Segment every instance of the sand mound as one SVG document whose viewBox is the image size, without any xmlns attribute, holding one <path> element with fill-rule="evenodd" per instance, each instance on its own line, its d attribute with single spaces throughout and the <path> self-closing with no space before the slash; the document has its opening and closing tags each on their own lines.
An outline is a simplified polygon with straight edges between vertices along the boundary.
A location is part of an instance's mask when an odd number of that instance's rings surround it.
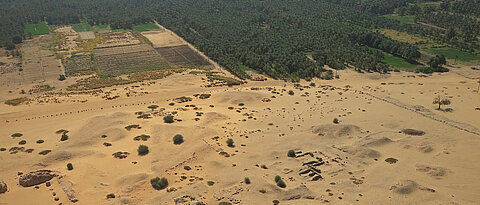
<svg viewBox="0 0 480 205">
<path fill-rule="evenodd" d="M 377 158 L 381 157 L 381 153 L 376 150 L 359 146 L 360 147 L 351 147 L 345 148 L 346 152 L 350 154 L 354 155 L 360 158 Z"/>
<path fill-rule="evenodd" d="M 102 135 L 107 135 L 109 141 L 116 141 L 121 139 L 127 136 L 127 131 L 123 128 L 124 122 L 120 119 L 125 119 L 128 114 L 124 113 L 117 113 L 119 112 L 106 116 L 97 116 L 92 118 L 83 126 L 75 133 L 74 133 L 68 141 L 70 146 L 74 147 L 83 146 L 89 146 L 95 143 L 99 143 Z"/>
<path fill-rule="evenodd" d="M 433 167 L 426 165 L 416 165 L 417 168 L 416 169 L 417 171 L 424 172 L 433 177 L 438 178 L 439 178 L 446 175 L 447 173 L 447 169 L 442 167 Z"/>
<path fill-rule="evenodd" d="M 205 114 L 204 113 L 205 119 L 202 121 L 206 123 L 203 124 L 210 124 L 218 122 L 223 121 L 230 119 L 229 117 L 220 113 L 214 112 L 209 112 Z"/>
<path fill-rule="evenodd" d="M 390 143 L 393 142 L 390 138 L 386 137 L 367 137 L 361 140 L 362 147 L 363 146 L 382 146 Z"/>
<path fill-rule="evenodd" d="M 129 193 L 135 191 L 139 187 L 147 182 L 148 175 L 145 173 L 140 173 L 136 174 L 133 174 L 124 176 L 119 179 L 115 182 L 116 186 L 121 187 L 122 187 L 122 192 L 127 193 Z"/>
<path fill-rule="evenodd" d="M 223 103 L 227 103 L 234 104 L 236 105 L 240 103 L 259 102 L 264 98 L 270 97 L 264 94 L 253 92 L 249 92 L 234 91 L 230 92 L 225 92 L 216 94 L 213 98 L 218 102 Z"/>
<path fill-rule="evenodd" d="M 301 185 L 293 189 L 287 190 L 289 191 L 284 191 L 280 193 L 279 198 L 281 198 L 281 200 L 294 200 L 304 198 L 314 198 L 314 193 L 307 187 L 303 184 L 301 184 Z"/>
<path fill-rule="evenodd" d="M 418 185 L 415 181 L 409 180 L 403 180 L 394 185 L 390 188 L 391 191 L 392 189 L 395 193 L 405 195 L 410 194 L 415 191 L 418 187 Z"/>
<path fill-rule="evenodd" d="M 340 125 L 324 124 L 326 125 L 322 125 L 315 127 L 313 127 L 313 133 L 317 134 L 320 136 L 326 136 L 332 138 L 338 138 L 349 137 L 349 138 L 353 137 L 353 135 L 361 133 L 361 129 L 357 126 L 353 125 Z"/>
<path fill-rule="evenodd" d="M 67 161 L 73 158 L 80 157 L 84 157 L 95 153 L 92 151 L 88 151 L 84 150 L 86 151 L 54 151 L 42 160 L 41 163 L 45 165 L 53 164 L 54 163 Z"/>
</svg>

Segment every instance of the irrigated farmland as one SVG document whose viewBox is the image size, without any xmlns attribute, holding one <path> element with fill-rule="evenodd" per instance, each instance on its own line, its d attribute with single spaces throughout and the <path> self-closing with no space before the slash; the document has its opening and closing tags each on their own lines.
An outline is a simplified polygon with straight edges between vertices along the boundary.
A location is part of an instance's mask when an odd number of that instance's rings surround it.
<svg viewBox="0 0 480 205">
<path fill-rule="evenodd" d="M 206 66 L 211 64 L 205 59 L 197 53 L 192 50 L 188 45 L 179 45 L 181 46 L 164 47 L 156 48 L 157 52 L 161 55 L 171 64 L 177 66 Z"/>
<path fill-rule="evenodd" d="M 164 69 L 169 67 L 168 63 L 152 48 L 145 44 L 141 44 L 137 45 L 134 45 L 104 48 L 95 49 L 94 54 L 96 63 L 98 67 L 101 71 L 100 75 L 107 76 L 116 76 L 129 73 L 148 70 Z"/>
</svg>

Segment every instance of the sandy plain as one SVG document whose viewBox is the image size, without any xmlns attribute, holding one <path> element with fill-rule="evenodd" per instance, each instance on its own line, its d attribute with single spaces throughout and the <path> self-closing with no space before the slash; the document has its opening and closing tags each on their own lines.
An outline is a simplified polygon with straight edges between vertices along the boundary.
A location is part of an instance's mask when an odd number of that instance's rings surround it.
<svg viewBox="0 0 480 205">
<path fill-rule="evenodd" d="M 296 84 L 269 79 L 263 82 L 251 81 L 238 87 L 206 87 L 205 75 L 178 73 L 159 80 L 102 89 L 104 93 L 111 93 L 120 97 L 107 101 L 98 94 L 76 94 L 49 97 L 64 100 L 35 101 L 17 106 L 0 105 L 0 149 L 0 181 L 7 183 L 8 191 L 0 195 L 0 204 L 73 204 L 72 199 L 78 204 L 182 204 L 194 201 L 210 204 L 225 202 L 236 204 L 273 204 L 274 199 L 283 204 L 477 204 L 480 199 L 480 151 L 480 95 L 477 91 L 478 80 L 461 76 L 462 67 L 452 72 L 427 76 L 403 72 L 386 75 L 376 74 L 360 74 L 350 70 L 339 71 L 340 79 L 328 81 L 316 80 Z M 51 186 L 23 187 L 19 185 L 20 172 L 24 175 L 33 170 L 53 170 L 59 175 L 51 180 Z M 442 108 L 452 108 L 450 112 L 437 110 L 432 101 L 437 95 L 447 96 L 453 103 Z M 168 189 L 154 190 L 149 179 L 159 176 L 168 178 Z M 16 98 L 17 93 L 6 92 L 19 87 L 3 87 L 0 91 L 3 99 Z M 141 157 L 137 152 L 138 145 L 148 145 L 149 153 Z M 54 132 L 61 129 L 68 130 L 69 140 L 60 141 L 61 135 Z M 184 135 L 184 142 L 179 145 L 173 144 L 172 137 L 177 134 Z M 278 174 L 286 184 L 286 188 L 279 188 L 273 179 Z M 126 158 L 120 159 L 112 157 L 115 152 L 129 152 Z M 176 121 L 170 124 L 163 121 L 163 116 L 172 114 Z M 143 134 L 151 136 L 147 141 L 136 141 L 132 138 Z M 404 129 L 423 131 L 424 135 L 408 135 Z M 193 100 L 181 103 L 177 98 L 183 95 Z M 137 112 L 151 115 L 150 119 L 140 119 Z M 228 147 L 225 141 L 229 138 L 234 139 L 234 147 Z M 297 158 L 287 157 L 288 150 L 295 150 Z M 201 99 L 194 94 L 211 94 L 209 98 Z M 140 125 L 138 129 L 125 130 L 127 125 Z M 146 107 L 153 104 L 160 106 L 153 111 Z M 47 155 L 38 155 L 42 150 L 52 150 Z M 74 170 L 67 170 L 67 163 L 73 163 Z M 23 133 L 22 137 L 12 137 L 12 133 Z M 115 198 L 106 199 L 108 193 L 113 193 Z M 244 182 L 245 176 L 251 180 L 250 185 Z M 339 120 L 338 124 L 331 122 L 335 117 Z M 19 147 L 20 151 L 10 151 L 14 147 Z M 39 145 L 36 141 L 40 139 L 45 141 Z M 24 139 L 26 144 L 18 145 Z"/>
</svg>

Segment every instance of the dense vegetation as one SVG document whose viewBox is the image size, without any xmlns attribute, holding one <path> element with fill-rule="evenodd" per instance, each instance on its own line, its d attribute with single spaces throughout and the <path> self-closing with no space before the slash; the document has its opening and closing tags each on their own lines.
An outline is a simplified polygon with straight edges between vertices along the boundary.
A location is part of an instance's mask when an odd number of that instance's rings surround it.
<svg viewBox="0 0 480 205">
<path fill-rule="evenodd" d="M 337 69 L 352 67 L 358 70 L 384 72 L 390 71 L 389 66 L 384 59 L 385 53 L 405 60 L 410 63 L 416 64 L 421 55 L 419 48 L 413 44 L 397 41 L 378 33 L 378 29 L 385 28 L 422 36 L 470 52 L 476 52 L 479 48 L 478 36 L 480 32 L 478 0 L 451 1 L 445 0 L 436 4 L 424 4 L 424 0 L 305 0 L 300 2 L 292 0 L 266 0 L 262 1 L 230 0 L 138 0 L 134 1 L 114 0 L 87 0 L 83 1 L 63 0 L 7 0 L 0 7 L 0 45 L 13 49 L 14 45 L 36 33 L 26 31 L 39 22 L 46 21 L 48 25 L 67 24 L 75 24 L 77 29 L 82 30 L 108 26 L 112 29 L 132 29 L 141 31 L 155 26 L 150 21 L 155 20 L 178 34 L 239 77 L 248 77 L 245 73 L 245 67 L 274 77 L 283 78 L 309 78 L 313 77 L 332 78 L 332 71 L 326 72 L 324 65 Z M 313 61 L 305 56 L 311 55 Z"/>
</svg>

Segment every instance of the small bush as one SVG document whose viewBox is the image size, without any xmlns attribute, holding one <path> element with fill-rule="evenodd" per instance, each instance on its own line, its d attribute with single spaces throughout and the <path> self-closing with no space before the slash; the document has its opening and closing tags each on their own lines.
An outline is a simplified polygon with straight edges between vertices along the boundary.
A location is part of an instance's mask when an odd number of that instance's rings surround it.
<svg viewBox="0 0 480 205">
<path fill-rule="evenodd" d="M 278 174 L 277 177 L 276 175 L 274 179 L 276 183 L 281 180 L 282 180 L 280 176 Z"/>
<path fill-rule="evenodd" d="M 333 123 L 338 124 L 339 122 L 340 121 L 336 118 L 334 118 L 333 121 Z"/>
<path fill-rule="evenodd" d="M 262 168 L 264 169 L 268 169 L 266 165 L 262 164 L 261 167 Z"/>
<path fill-rule="evenodd" d="M 280 179 L 277 183 L 276 181 L 277 186 L 281 188 L 285 188 L 286 186 L 285 182 L 284 181 Z"/>
<path fill-rule="evenodd" d="M 234 143 L 233 139 L 229 138 L 228 138 L 226 142 L 228 147 L 234 147 Z"/>
<path fill-rule="evenodd" d="M 168 180 L 166 178 L 162 177 L 161 179 L 158 177 L 151 179 L 151 183 L 152 187 L 156 189 L 156 190 L 160 190 L 166 188 L 168 185 Z"/>
<path fill-rule="evenodd" d="M 169 115 L 168 115 L 163 118 L 163 119 L 165 123 L 173 123 L 174 121 L 174 120 L 173 116 Z"/>
<path fill-rule="evenodd" d="M 64 134 L 63 133 L 60 140 L 63 141 L 69 140 L 67 139 L 69 138 L 68 135 Z"/>
<path fill-rule="evenodd" d="M 70 163 L 67 164 L 67 169 L 69 170 L 73 170 L 73 165 Z"/>
<path fill-rule="evenodd" d="M 397 162 L 398 160 L 394 158 L 389 158 L 385 159 L 385 161 L 391 164 L 393 164 Z"/>
<path fill-rule="evenodd" d="M 115 194 L 111 193 L 107 194 L 106 197 L 108 199 L 117 197 L 115 195 Z"/>
<path fill-rule="evenodd" d="M 293 150 L 289 150 L 287 154 L 288 157 L 293 157 L 291 158 L 296 157 L 295 151 Z"/>
<path fill-rule="evenodd" d="M 15 133 L 10 136 L 15 138 L 16 137 L 21 137 L 24 135 L 20 133 Z"/>
<path fill-rule="evenodd" d="M 232 205 L 232 203 L 228 202 L 221 202 L 217 205 Z"/>
<path fill-rule="evenodd" d="M 44 140 L 37 140 L 36 142 L 37 144 L 41 144 L 44 143 Z"/>
<path fill-rule="evenodd" d="M 266 193 L 266 190 L 262 189 L 258 191 L 261 193 L 264 194 Z"/>
<path fill-rule="evenodd" d="M 211 181 L 207 181 L 207 184 L 210 186 L 212 186 L 216 183 L 212 181 Z"/>
<path fill-rule="evenodd" d="M 44 150 L 38 153 L 40 155 L 45 155 L 51 152 L 51 150 Z"/>
<path fill-rule="evenodd" d="M 289 90 L 288 93 L 290 95 L 294 95 L 294 91 L 293 90 Z"/>
<path fill-rule="evenodd" d="M 280 202 L 278 200 L 274 200 L 272 202 L 274 205 L 278 205 Z"/>
<path fill-rule="evenodd" d="M 7 99 L 4 103 L 8 105 L 16 106 L 28 100 L 28 98 L 24 97 L 20 97 L 22 98 L 17 98 L 8 100 Z"/>
<path fill-rule="evenodd" d="M 247 176 L 246 178 L 245 176 L 244 181 L 246 184 L 250 184 L 251 182 L 249 178 Z"/>
<path fill-rule="evenodd" d="M 26 144 L 26 140 L 20 140 L 22 141 L 18 141 L 20 142 L 17 144 L 22 145 Z"/>
<path fill-rule="evenodd" d="M 61 74 L 61 76 L 60 74 L 58 80 L 60 81 L 64 81 L 66 79 L 65 75 Z"/>
<path fill-rule="evenodd" d="M 140 145 L 138 148 L 138 154 L 142 156 L 147 154 L 149 153 L 149 149 L 148 146 L 144 145 Z"/>
<path fill-rule="evenodd" d="M 184 142 L 183 137 L 182 135 L 178 134 L 174 136 L 173 139 L 174 144 L 180 144 Z"/>
<path fill-rule="evenodd" d="M 58 130 L 54 133 L 59 134 L 65 134 L 69 132 L 68 130 L 61 129 L 59 130 Z"/>
</svg>

